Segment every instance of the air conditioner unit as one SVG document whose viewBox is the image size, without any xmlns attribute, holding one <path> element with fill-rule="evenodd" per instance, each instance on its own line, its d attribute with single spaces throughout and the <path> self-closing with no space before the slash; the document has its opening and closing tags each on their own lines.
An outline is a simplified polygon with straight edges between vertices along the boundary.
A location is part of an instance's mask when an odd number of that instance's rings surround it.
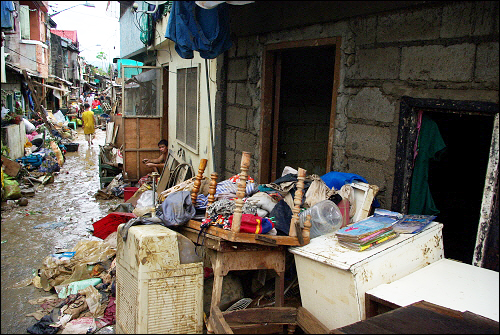
<svg viewBox="0 0 500 335">
<path fill-rule="evenodd" d="M 160 225 L 143 225 L 130 227 L 128 231 L 127 240 L 123 241 L 120 231 L 123 223 L 118 228 L 116 266 L 116 334 L 133 334 L 174 333 L 178 334 L 197 333 L 202 333 L 203 327 L 203 267 L 202 262 L 180 264 L 177 232 Z"/>
</svg>

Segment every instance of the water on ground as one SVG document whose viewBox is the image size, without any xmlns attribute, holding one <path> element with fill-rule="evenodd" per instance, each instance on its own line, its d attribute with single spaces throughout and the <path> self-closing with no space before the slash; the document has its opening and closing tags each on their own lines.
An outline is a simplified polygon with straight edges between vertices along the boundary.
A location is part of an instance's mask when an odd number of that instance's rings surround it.
<svg viewBox="0 0 500 335">
<path fill-rule="evenodd" d="M 105 145 L 105 131 L 96 128 L 96 136 L 91 147 L 87 144 L 82 128 L 77 128 L 78 135 L 72 141 L 80 144 L 77 152 L 66 152 L 66 160 L 59 173 L 51 184 L 37 188 L 40 184 L 35 184 L 36 195 L 28 198 L 29 202 L 25 207 L 15 205 L 11 207 L 2 202 L 1 226 L 1 333 L 26 333 L 27 328 L 36 323 L 36 318 L 24 316 L 35 311 L 41 307 L 27 302 L 30 300 L 48 296 L 53 292 L 46 292 L 31 285 L 27 286 L 16 285 L 30 280 L 41 266 L 43 259 L 47 256 L 62 249 L 71 249 L 82 239 L 101 240 L 91 235 L 92 223 L 106 216 L 109 209 L 123 202 L 123 199 L 105 200 L 95 200 L 94 195 L 100 187 L 98 168 L 99 145 Z M 41 223 L 65 222 L 54 228 L 33 228 Z"/>
</svg>

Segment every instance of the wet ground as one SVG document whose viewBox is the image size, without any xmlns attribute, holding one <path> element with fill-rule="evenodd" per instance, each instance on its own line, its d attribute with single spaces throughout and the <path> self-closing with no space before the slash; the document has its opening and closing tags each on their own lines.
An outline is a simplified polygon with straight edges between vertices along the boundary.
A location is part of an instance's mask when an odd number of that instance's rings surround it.
<svg viewBox="0 0 500 335">
<path fill-rule="evenodd" d="M 23 207 L 17 205 L 9 209 L 5 202 L 2 203 L 1 226 L 1 333 L 27 334 L 26 329 L 36 323 L 36 319 L 25 315 L 36 311 L 40 306 L 31 304 L 27 301 L 53 294 L 32 286 L 15 285 L 30 280 L 46 256 L 62 249 L 71 249 L 82 239 L 101 240 L 91 234 L 92 223 L 106 216 L 110 208 L 122 203 L 124 199 L 104 200 L 95 200 L 94 195 L 100 187 L 98 172 L 99 145 L 105 145 L 105 131 L 97 128 L 93 146 L 89 147 L 84 136 L 82 128 L 77 128 L 78 136 L 72 140 L 80 144 L 77 152 L 66 152 L 66 161 L 53 183 L 37 188 L 39 184 L 35 184 L 36 193 L 34 197 L 28 197 L 29 204 Z M 60 226 L 52 229 L 48 228 L 35 229 L 36 224 L 66 222 Z"/>
</svg>

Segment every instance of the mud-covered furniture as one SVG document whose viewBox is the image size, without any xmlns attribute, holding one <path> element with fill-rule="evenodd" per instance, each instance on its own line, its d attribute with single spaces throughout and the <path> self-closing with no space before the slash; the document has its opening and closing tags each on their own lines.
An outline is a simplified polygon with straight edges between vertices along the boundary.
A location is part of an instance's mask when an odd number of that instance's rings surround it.
<svg viewBox="0 0 500 335">
<path fill-rule="evenodd" d="M 275 307 L 284 307 L 285 255 L 287 246 L 293 245 L 298 246 L 309 243 L 310 218 L 304 223 L 304 229 L 300 230 L 298 215 L 302 198 L 306 171 L 300 168 L 295 195 L 293 213 L 289 236 L 276 236 L 259 234 L 243 233 L 239 231 L 241 222 L 243 199 L 245 194 L 247 175 L 250 159 L 250 153 L 243 152 L 242 157 L 237 196 L 231 230 L 227 230 L 213 226 L 202 228 L 202 221 L 190 220 L 186 225 L 180 228 L 181 233 L 191 239 L 195 244 L 205 246 L 214 271 L 214 282 L 212 292 L 211 308 L 219 308 L 222 289 L 223 278 L 229 271 L 240 270 L 250 270 L 271 269 L 276 272 L 275 285 Z M 206 160 L 201 160 L 192 193 L 192 201 L 195 203 L 206 164 Z M 212 173 L 209 195 L 209 204 L 214 201 L 217 175 Z M 210 319 L 214 317 L 211 313 Z"/>
</svg>

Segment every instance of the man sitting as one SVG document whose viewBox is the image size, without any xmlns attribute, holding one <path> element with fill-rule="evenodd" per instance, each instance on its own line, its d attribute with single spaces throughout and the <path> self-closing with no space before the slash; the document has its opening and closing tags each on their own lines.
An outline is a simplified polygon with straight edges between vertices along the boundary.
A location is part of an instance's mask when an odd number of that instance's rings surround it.
<svg viewBox="0 0 500 335">
<path fill-rule="evenodd" d="M 168 144 L 167 140 L 163 139 L 158 142 L 158 146 L 160 151 L 160 156 L 156 159 L 143 159 L 142 162 L 143 163 L 147 166 L 153 168 L 155 172 L 161 173 L 161 170 L 162 171 L 167 158 L 168 148 Z"/>
</svg>

